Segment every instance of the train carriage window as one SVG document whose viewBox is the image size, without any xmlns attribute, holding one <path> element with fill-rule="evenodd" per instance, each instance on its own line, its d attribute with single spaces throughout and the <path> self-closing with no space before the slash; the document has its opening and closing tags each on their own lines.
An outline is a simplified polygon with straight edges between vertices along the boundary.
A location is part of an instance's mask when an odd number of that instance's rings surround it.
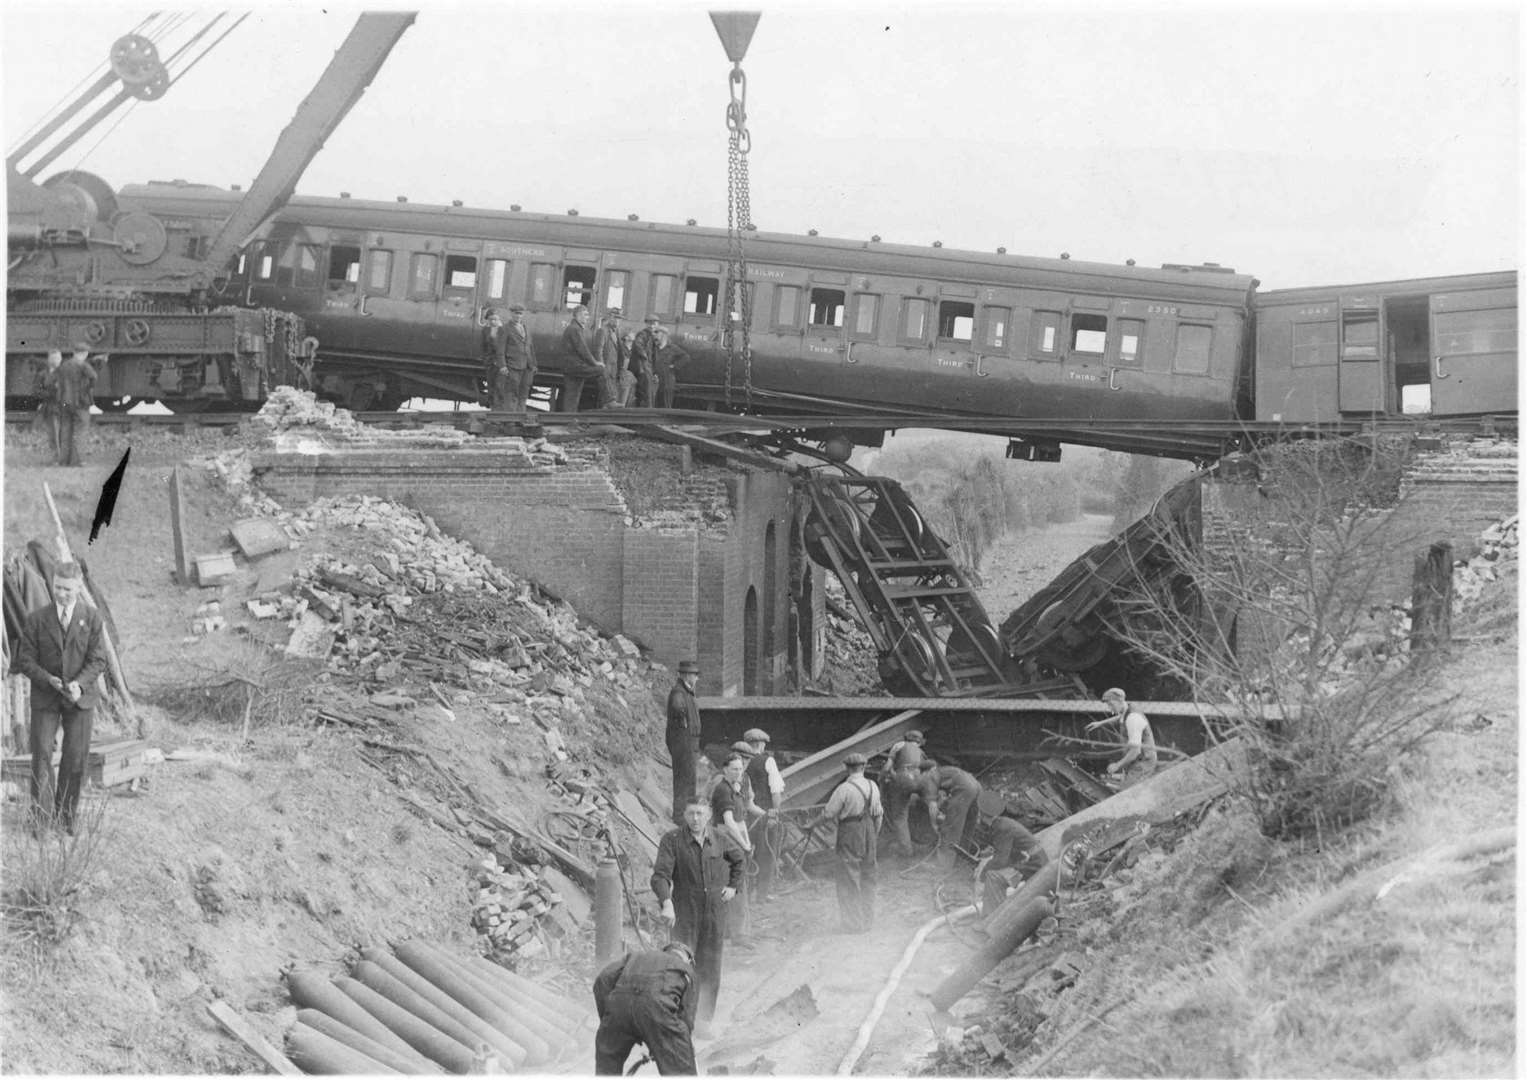
<svg viewBox="0 0 1527 1080">
<path fill-rule="evenodd" d="M 303 243 L 298 245 L 297 263 L 294 284 L 298 286 L 312 287 L 319 284 L 320 248 L 316 245 Z"/>
<path fill-rule="evenodd" d="M 927 299 L 909 297 L 903 300 L 902 317 L 899 324 L 899 336 L 903 342 L 922 342 L 925 338 L 928 322 L 930 303 Z"/>
<path fill-rule="evenodd" d="M 853 338 L 863 340 L 875 340 L 878 333 L 878 316 L 880 297 L 875 294 L 859 293 L 854 296 L 854 313 L 850 331 Z"/>
<path fill-rule="evenodd" d="M 1120 337 L 1119 352 L 1117 362 L 1120 367 L 1143 367 L 1144 320 L 1121 318 L 1118 323 Z"/>
<path fill-rule="evenodd" d="M 714 318 L 719 308 L 720 278 L 697 276 L 687 276 L 685 282 L 685 289 L 683 314 L 704 319 Z"/>
<path fill-rule="evenodd" d="M 982 348 L 989 350 L 1005 350 L 1008 346 L 1009 323 L 1011 314 L 1010 308 L 987 306 L 982 311 L 983 325 L 980 339 Z"/>
<path fill-rule="evenodd" d="M 366 282 L 367 293 L 385 296 L 390 291 L 394 253 L 390 250 L 380 249 L 372 249 L 369 253 L 369 258 Z"/>
<path fill-rule="evenodd" d="M 1174 372 L 1186 374 L 1207 374 L 1210 368 L 1213 328 L 1205 325 L 1179 324 L 1173 366 Z"/>
<path fill-rule="evenodd" d="M 1346 360 L 1376 360 L 1378 356 L 1378 316 L 1376 312 L 1344 312 L 1342 316 L 1342 342 L 1341 359 Z"/>
<path fill-rule="evenodd" d="M 1058 357 L 1061 320 L 1061 313 L 1053 311 L 1035 311 L 1032 320 L 1031 352 L 1042 357 Z"/>
<path fill-rule="evenodd" d="M 454 254 L 446 255 L 444 284 L 446 289 L 474 290 L 477 282 L 477 260 L 475 256 Z"/>
<path fill-rule="evenodd" d="M 332 245 L 330 251 L 327 278 L 330 286 L 339 286 L 343 284 L 356 284 L 359 280 L 361 252 L 359 246 L 343 245 Z"/>
<path fill-rule="evenodd" d="M 414 298 L 434 298 L 439 259 L 437 254 L 430 253 L 415 253 L 412 257 L 410 274 L 409 297 Z"/>
<path fill-rule="evenodd" d="M 1071 317 L 1071 328 L 1070 349 L 1072 353 L 1103 355 L 1106 350 L 1108 321 L 1106 316 L 1088 313 L 1073 313 Z"/>
<path fill-rule="evenodd" d="M 484 273 L 486 281 L 485 299 L 492 301 L 501 301 L 505 299 L 507 291 L 509 261 L 501 259 L 488 259 L 485 264 Z"/>
<path fill-rule="evenodd" d="M 1437 313 L 1434 317 L 1434 328 L 1440 356 L 1456 356 L 1515 352 L 1517 340 L 1517 314 L 1514 308 Z"/>
<path fill-rule="evenodd" d="M 799 328 L 801 287 L 781 284 L 774 287 L 773 327 L 777 330 L 795 330 Z"/>
<path fill-rule="evenodd" d="M 846 304 L 846 292 L 843 290 L 817 287 L 811 290 L 809 299 L 808 316 L 809 325 L 816 327 L 827 327 L 842 328 Z"/>
<path fill-rule="evenodd" d="M 563 277 L 563 308 L 571 309 L 579 306 L 592 307 L 597 272 L 594 267 L 575 265 L 569 265 L 564 268 Z"/>
<path fill-rule="evenodd" d="M 554 306 L 555 301 L 554 291 L 555 267 L 549 264 L 534 263 L 531 267 L 529 286 L 529 302 L 531 306 L 544 309 Z"/>
<path fill-rule="evenodd" d="M 973 302 L 944 300 L 939 303 L 938 337 L 942 340 L 970 343 L 973 339 L 975 308 Z"/>
<path fill-rule="evenodd" d="M 674 313 L 677 282 L 675 275 L 661 274 L 653 274 L 651 278 L 650 301 L 649 308 L 652 313 L 662 316 L 670 316 Z"/>
<path fill-rule="evenodd" d="M 1292 353 L 1291 362 L 1293 367 L 1310 367 L 1336 364 L 1337 360 L 1337 325 L 1333 320 L 1315 323 L 1295 323 L 1292 327 Z"/>
<path fill-rule="evenodd" d="M 603 306 L 606 311 L 617 308 L 623 311 L 627 302 L 630 275 L 628 271 L 607 271 Z"/>
</svg>

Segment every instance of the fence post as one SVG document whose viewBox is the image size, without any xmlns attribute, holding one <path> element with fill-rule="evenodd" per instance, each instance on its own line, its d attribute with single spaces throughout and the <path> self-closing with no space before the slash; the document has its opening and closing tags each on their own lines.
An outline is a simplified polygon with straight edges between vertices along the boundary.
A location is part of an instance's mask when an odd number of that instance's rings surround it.
<svg viewBox="0 0 1527 1080">
<path fill-rule="evenodd" d="M 1446 646 L 1451 639 L 1452 573 L 1452 544 L 1447 542 L 1432 543 L 1426 554 L 1416 556 L 1413 575 L 1411 646 L 1412 653 L 1428 652 Z"/>
</svg>

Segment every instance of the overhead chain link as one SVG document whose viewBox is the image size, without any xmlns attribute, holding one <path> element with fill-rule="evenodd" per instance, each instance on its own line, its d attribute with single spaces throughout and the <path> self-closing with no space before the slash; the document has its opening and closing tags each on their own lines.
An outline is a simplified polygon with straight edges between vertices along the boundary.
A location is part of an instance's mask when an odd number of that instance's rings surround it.
<svg viewBox="0 0 1527 1080">
<path fill-rule="evenodd" d="M 746 77 L 739 63 L 734 65 L 729 77 L 730 99 L 726 119 L 729 136 L 728 163 L 728 254 L 727 319 L 724 340 L 727 355 L 724 390 L 726 404 L 732 405 L 734 368 L 740 355 L 746 408 L 752 407 L 751 353 L 752 291 L 749 285 L 744 233 L 752 228 L 748 166 L 751 138 L 746 126 Z"/>
</svg>

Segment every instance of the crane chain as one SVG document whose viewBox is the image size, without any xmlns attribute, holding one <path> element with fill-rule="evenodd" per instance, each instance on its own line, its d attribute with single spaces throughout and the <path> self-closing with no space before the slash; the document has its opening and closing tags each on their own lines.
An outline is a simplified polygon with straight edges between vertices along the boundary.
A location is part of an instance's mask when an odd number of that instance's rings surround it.
<svg viewBox="0 0 1527 1080">
<path fill-rule="evenodd" d="M 734 367 L 740 354 L 746 407 L 751 410 L 752 398 L 750 325 L 752 320 L 752 291 L 749 285 L 744 233 L 752 228 L 748 163 L 751 139 L 745 123 L 746 77 L 739 64 L 735 64 L 729 77 L 730 99 L 726 120 L 729 133 L 728 164 L 728 253 L 727 318 L 724 339 L 727 355 L 724 386 L 725 402 L 732 404 Z"/>
</svg>

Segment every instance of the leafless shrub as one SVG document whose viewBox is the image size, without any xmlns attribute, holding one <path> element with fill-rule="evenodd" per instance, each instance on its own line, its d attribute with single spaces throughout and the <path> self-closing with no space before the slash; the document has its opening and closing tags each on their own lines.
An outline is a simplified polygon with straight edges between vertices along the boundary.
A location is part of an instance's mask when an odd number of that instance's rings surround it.
<svg viewBox="0 0 1527 1080">
<path fill-rule="evenodd" d="M 155 692 L 155 703 L 170 712 L 204 721 L 239 727 L 244 736 L 258 728 L 286 723 L 300 716 L 303 698 L 314 682 L 310 666 L 273 655 L 251 646 L 213 664 L 189 663 L 191 678 L 162 687 Z"/>
<path fill-rule="evenodd" d="M 1128 648 L 1150 664 L 1192 687 L 1200 699 L 1237 705 L 1240 718 L 1214 727 L 1212 739 L 1240 738 L 1246 746 L 1249 769 L 1236 786 L 1252 803 L 1265 835 L 1283 838 L 1312 836 L 1365 819 L 1384 803 L 1393 764 L 1418 741 L 1445 723 L 1449 696 L 1436 694 L 1436 666 L 1410 654 L 1406 611 L 1381 593 L 1397 563 L 1408 568 L 1424 540 L 1397 515 L 1399 459 L 1395 449 L 1373 443 L 1300 443 L 1266 451 L 1256 502 L 1218 535 L 1192 536 L 1184 528 L 1163 537 L 1173 571 L 1140 572 L 1120 606 Z"/>
<path fill-rule="evenodd" d="M 79 916 L 82 889 L 89 881 L 110 833 L 107 793 L 88 787 L 80 796 L 72 834 L 50 821 L 35 828 L 9 829 L 5 843 L 4 891 L 0 895 L 8 934 L 16 944 L 49 947 L 65 940 Z"/>
</svg>

